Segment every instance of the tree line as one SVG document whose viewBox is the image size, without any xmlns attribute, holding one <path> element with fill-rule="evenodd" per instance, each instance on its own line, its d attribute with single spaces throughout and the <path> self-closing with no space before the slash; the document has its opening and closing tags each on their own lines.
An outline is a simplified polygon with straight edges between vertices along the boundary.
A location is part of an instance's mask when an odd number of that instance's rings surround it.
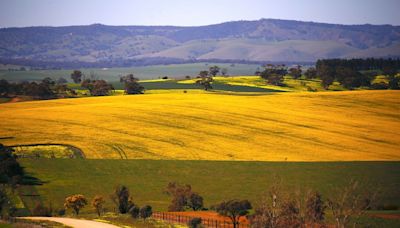
<svg viewBox="0 0 400 228">
<path fill-rule="evenodd" d="M 39 82 L 30 82 L 26 81 L 20 82 L 9 82 L 4 79 L 0 79 L 0 97 L 30 96 L 33 99 L 50 99 L 72 97 L 76 97 L 78 94 L 76 90 L 69 87 L 67 83 L 68 81 L 62 77 L 56 80 L 47 77 Z M 80 70 L 75 70 L 70 74 L 71 78 L 75 84 L 79 84 L 81 87 L 88 90 L 91 96 L 105 96 L 110 95 L 114 90 L 113 85 L 102 79 L 97 79 L 95 75 L 91 74 L 87 79 Z M 128 74 L 128 75 L 120 77 L 120 82 L 124 84 L 124 88 L 125 94 L 140 94 L 144 93 L 144 87 L 139 84 L 139 79 L 135 78 L 133 74 Z"/>
<path fill-rule="evenodd" d="M 0 80 L 0 97 L 30 96 L 34 99 L 52 99 L 60 97 L 66 97 L 75 96 L 76 92 L 72 89 L 68 88 L 68 86 L 62 80 L 56 81 L 50 78 L 45 78 L 39 82 L 27 82 L 27 81 L 16 83 L 9 82 L 3 79 Z"/>
<path fill-rule="evenodd" d="M 284 78 L 287 74 L 294 79 L 298 79 L 304 75 L 304 78 L 309 79 L 313 79 L 317 78 L 321 79 L 321 85 L 326 89 L 336 81 L 346 89 L 352 89 L 360 87 L 365 87 L 373 89 L 400 89 L 400 77 L 397 75 L 400 68 L 400 59 L 379 59 L 369 58 L 367 59 L 326 59 L 317 61 L 315 67 L 310 67 L 303 71 L 302 67 L 299 65 L 289 68 L 285 65 L 268 64 L 264 66 L 264 70 L 255 72 L 255 74 L 266 80 L 268 84 L 280 86 L 286 86 L 284 82 Z M 379 73 L 385 76 L 388 82 L 372 82 Z M 309 91 L 313 91 L 310 87 Z"/>
<path fill-rule="evenodd" d="M 334 81 L 338 81 L 344 88 L 350 89 L 363 86 L 375 89 L 399 89 L 400 78 L 396 76 L 400 67 L 400 59 L 380 59 L 369 58 L 365 59 L 332 59 L 318 60 L 316 64 L 316 75 L 321 78 L 322 84 L 327 89 Z M 381 82 L 372 84 L 373 79 L 379 74 L 383 74 L 387 77 L 388 83 Z"/>
</svg>

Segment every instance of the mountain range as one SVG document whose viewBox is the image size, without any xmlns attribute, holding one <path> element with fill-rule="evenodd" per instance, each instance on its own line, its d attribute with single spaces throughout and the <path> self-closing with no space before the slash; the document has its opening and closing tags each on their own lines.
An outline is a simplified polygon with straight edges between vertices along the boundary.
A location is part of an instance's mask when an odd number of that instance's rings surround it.
<svg viewBox="0 0 400 228">
<path fill-rule="evenodd" d="M 119 61 L 159 58 L 197 61 L 215 59 L 219 60 L 256 61 L 299 61 L 303 62 L 326 58 L 333 58 L 400 57 L 400 26 L 384 25 L 344 25 L 272 19 L 263 19 L 255 21 L 235 21 L 212 25 L 191 27 L 165 26 L 112 26 L 97 24 L 83 26 L 0 28 L 0 59 L 25 59 L 39 61 L 67 61 L 96 62 Z"/>
</svg>

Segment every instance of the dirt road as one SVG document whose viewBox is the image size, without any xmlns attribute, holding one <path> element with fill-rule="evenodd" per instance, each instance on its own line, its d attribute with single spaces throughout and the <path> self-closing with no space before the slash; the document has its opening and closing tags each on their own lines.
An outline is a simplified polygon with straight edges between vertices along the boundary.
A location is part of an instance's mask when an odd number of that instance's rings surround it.
<svg viewBox="0 0 400 228">
<path fill-rule="evenodd" d="M 118 226 L 113 225 L 94 221 L 78 219 L 67 218 L 49 217 L 21 217 L 22 219 L 39 220 L 44 220 L 58 222 L 74 228 L 118 228 Z"/>
</svg>

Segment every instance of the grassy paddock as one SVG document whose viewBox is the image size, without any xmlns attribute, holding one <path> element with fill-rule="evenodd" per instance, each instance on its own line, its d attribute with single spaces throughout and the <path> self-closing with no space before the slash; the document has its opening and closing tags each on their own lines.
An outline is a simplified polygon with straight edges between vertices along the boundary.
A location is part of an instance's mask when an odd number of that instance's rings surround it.
<svg viewBox="0 0 400 228">
<path fill-rule="evenodd" d="M 196 76 L 202 70 L 208 70 L 209 66 L 217 65 L 222 68 L 227 68 L 230 75 L 248 75 L 254 73 L 260 65 L 250 64 L 234 64 L 234 67 L 231 64 L 197 63 L 191 64 L 180 64 L 160 65 L 144 66 L 120 68 L 90 68 L 80 69 L 84 74 L 88 76 L 93 72 L 96 76 L 96 77 L 110 81 L 119 81 L 120 76 L 132 73 L 141 79 L 155 79 L 166 76 L 174 78 L 184 78 L 185 75 Z M 23 71 L 14 71 L 0 70 L 0 79 L 5 79 L 11 81 L 17 81 L 26 80 L 39 81 L 46 77 L 57 79 L 61 77 L 71 81 L 70 75 L 73 70 L 45 70 Z"/>
<path fill-rule="evenodd" d="M 153 206 L 155 210 L 165 210 L 169 204 L 170 198 L 162 192 L 168 182 L 175 181 L 192 185 L 195 191 L 204 196 L 207 207 L 220 201 L 233 198 L 248 199 L 255 203 L 263 193 L 267 191 L 276 179 L 274 176 L 278 176 L 282 182 L 283 189 L 297 190 L 304 191 L 310 189 L 319 190 L 324 197 L 332 196 L 337 189 L 348 183 L 350 179 L 359 180 L 363 187 L 382 192 L 379 199 L 378 204 L 391 204 L 400 205 L 400 162 L 246 162 L 216 161 L 137 160 L 92 160 L 70 159 L 19 159 L 29 173 L 47 183 L 36 187 L 44 203 L 52 202 L 54 207 L 61 207 L 64 199 L 68 195 L 80 193 L 85 195 L 91 200 L 94 195 L 99 194 L 104 196 L 107 201 L 106 207 L 110 210 L 114 207 L 108 197 L 116 184 L 123 184 L 128 186 L 135 201 L 140 205 L 149 204 Z"/>
</svg>

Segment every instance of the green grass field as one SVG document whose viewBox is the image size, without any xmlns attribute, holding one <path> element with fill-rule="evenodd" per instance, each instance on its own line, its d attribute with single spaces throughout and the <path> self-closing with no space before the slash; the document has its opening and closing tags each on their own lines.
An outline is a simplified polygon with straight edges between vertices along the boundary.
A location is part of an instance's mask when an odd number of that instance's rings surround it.
<svg viewBox="0 0 400 228">
<path fill-rule="evenodd" d="M 232 66 L 231 64 L 201 63 L 195 63 L 191 64 L 181 64 L 161 65 L 120 68 L 109 68 L 105 69 L 99 68 L 90 68 L 80 69 L 84 74 L 88 76 L 93 72 L 98 78 L 110 81 L 119 81 L 119 77 L 128 74 L 132 73 L 137 77 L 141 79 L 155 79 L 166 76 L 173 78 L 183 78 L 187 75 L 193 76 L 197 76 L 201 70 L 207 70 L 210 66 L 217 65 L 222 68 L 227 68 L 230 75 L 251 75 L 261 66 L 253 64 L 235 64 Z M 22 71 L 9 71 L 0 69 L 0 79 L 5 79 L 11 81 L 29 80 L 36 81 L 42 80 L 43 78 L 48 77 L 55 79 L 62 77 L 70 81 L 71 81 L 70 75 L 73 70 L 44 70 Z"/>
<path fill-rule="evenodd" d="M 170 200 L 168 196 L 163 194 L 163 190 L 168 183 L 174 181 L 192 185 L 194 191 L 198 192 L 204 197 L 207 208 L 220 201 L 234 198 L 248 199 L 255 203 L 268 189 L 279 176 L 281 180 L 283 189 L 300 190 L 314 189 L 320 191 L 325 197 L 334 195 L 336 190 L 348 183 L 350 179 L 358 180 L 364 186 L 382 192 L 376 204 L 391 204 L 400 205 L 400 162 L 269 162 L 207 161 L 142 160 L 93 160 L 71 159 L 20 159 L 27 172 L 45 182 L 43 186 L 35 186 L 44 203 L 52 202 L 54 207 L 61 207 L 65 197 L 72 194 L 82 193 L 90 199 L 97 194 L 103 195 L 107 201 L 106 207 L 110 210 L 114 207 L 108 197 L 118 183 L 128 186 L 135 202 L 140 205 L 151 204 L 157 211 L 166 209 Z"/>
</svg>

